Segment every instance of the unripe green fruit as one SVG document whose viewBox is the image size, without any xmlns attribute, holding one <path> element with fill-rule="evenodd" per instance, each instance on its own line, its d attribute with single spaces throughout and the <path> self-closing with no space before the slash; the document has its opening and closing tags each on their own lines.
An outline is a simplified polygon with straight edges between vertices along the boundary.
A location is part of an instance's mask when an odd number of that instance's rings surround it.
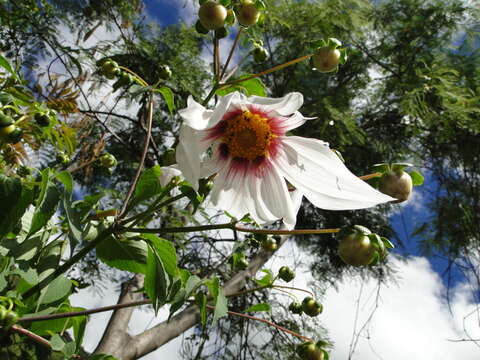
<svg viewBox="0 0 480 360">
<path fill-rule="evenodd" d="M 0 325 L 1 327 L 4 323 L 4 321 L 8 311 L 7 310 L 4 306 L 0 305 Z"/>
<path fill-rule="evenodd" d="M 255 49 L 253 51 L 253 57 L 255 62 L 258 63 L 262 63 L 266 61 L 267 60 L 269 56 L 268 52 L 265 48 L 261 47 L 255 47 Z"/>
<path fill-rule="evenodd" d="M 203 3 L 200 8 L 198 13 L 199 19 L 204 28 L 210 30 L 215 30 L 220 28 L 224 26 L 227 15 L 227 11 L 225 7 L 219 4 L 214 1 L 208 1 Z"/>
<path fill-rule="evenodd" d="M 331 72 L 336 70 L 340 62 L 341 52 L 337 49 L 332 48 L 328 46 L 318 48 L 315 53 L 311 59 L 313 67 L 320 72 L 325 73 Z"/>
<path fill-rule="evenodd" d="M 392 202 L 399 203 L 408 200 L 411 194 L 413 186 L 412 179 L 408 173 L 402 171 L 398 173 L 394 172 L 390 172 L 383 174 L 380 180 L 379 185 L 379 190 L 382 192 L 399 200 Z"/>
<path fill-rule="evenodd" d="M 279 278 L 286 282 L 288 282 L 292 281 L 295 277 L 295 273 L 287 266 L 282 266 L 279 270 L 278 277 L 279 275 Z"/>
<path fill-rule="evenodd" d="M 264 250 L 272 252 L 277 250 L 278 246 L 276 240 L 271 237 L 267 237 L 266 239 L 262 241 L 262 247 Z"/>
<path fill-rule="evenodd" d="M 8 127 L 14 123 L 13 119 L 9 116 L 5 114 L 2 112 L 0 112 L 0 128 Z"/>
<path fill-rule="evenodd" d="M 19 128 L 14 128 L 14 130 L 9 133 L 6 139 L 6 141 L 7 143 L 14 144 L 18 143 L 22 138 L 23 134 L 23 130 Z M 2 130 L 1 128 L 0 131 Z M 13 124 L 12 126 L 14 126 Z"/>
<path fill-rule="evenodd" d="M 292 302 L 289 306 L 289 310 L 294 314 L 299 314 L 299 315 L 303 313 L 302 304 L 299 304 L 301 303 L 294 301 L 296 302 Z"/>
<path fill-rule="evenodd" d="M 323 351 L 319 348 L 317 347 L 315 343 L 311 341 L 307 341 L 297 346 L 297 354 L 304 360 L 322 360 L 324 359 L 324 355 Z"/>
<path fill-rule="evenodd" d="M 250 26 L 255 24 L 258 22 L 260 15 L 260 11 L 256 7 L 252 0 L 245 0 L 239 5 L 238 5 L 236 9 L 238 22 L 244 26 Z"/>
<path fill-rule="evenodd" d="M 314 317 L 320 314 L 323 310 L 323 306 L 311 297 L 306 297 L 302 302 L 302 309 L 304 313 L 312 317 Z"/>
<path fill-rule="evenodd" d="M 108 153 L 104 153 L 100 158 L 100 164 L 106 168 L 111 168 L 117 165 L 117 161 L 115 157 L 112 154 Z"/>
<path fill-rule="evenodd" d="M 339 232 L 337 239 L 339 240 L 338 253 L 341 259 L 347 264 L 355 266 L 362 266 L 370 264 L 373 260 L 376 249 L 368 236 L 371 232 L 364 227 L 356 226 L 353 229 Z"/>
<path fill-rule="evenodd" d="M 102 64 L 102 73 L 109 79 L 113 79 L 117 75 L 118 65 L 115 61 L 109 60 L 108 60 Z"/>
<path fill-rule="evenodd" d="M 166 80 L 170 78 L 172 76 L 172 72 L 168 65 L 161 65 L 159 68 L 159 75 L 160 79 Z"/>
</svg>

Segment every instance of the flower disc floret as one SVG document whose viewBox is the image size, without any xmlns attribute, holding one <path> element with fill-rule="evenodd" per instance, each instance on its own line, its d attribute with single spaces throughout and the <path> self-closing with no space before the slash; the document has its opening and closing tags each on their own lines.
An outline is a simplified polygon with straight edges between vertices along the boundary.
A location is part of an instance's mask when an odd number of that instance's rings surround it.
<svg viewBox="0 0 480 360">
<path fill-rule="evenodd" d="M 223 143 L 230 156 L 237 159 L 254 160 L 260 158 L 268 157 L 268 149 L 273 140 L 276 136 L 273 132 L 269 124 L 269 119 L 258 114 L 255 114 L 247 110 L 240 113 L 228 119 L 224 120 L 225 124 L 219 123 L 225 126 L 225 130 L 222 137 Z"/>
</svg>

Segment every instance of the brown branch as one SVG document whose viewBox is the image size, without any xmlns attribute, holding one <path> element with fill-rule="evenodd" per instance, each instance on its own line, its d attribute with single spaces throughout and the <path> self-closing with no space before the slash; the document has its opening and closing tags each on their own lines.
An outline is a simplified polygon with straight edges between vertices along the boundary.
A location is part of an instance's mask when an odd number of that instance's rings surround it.
<svg viewBox="0 0 480 360">
<path fill-rule="evenodd" d="M 51 345 L 49 341 L 38 335 L 32 332 L 17 325 L 13 325 L 10 329 L 10 331 L 26 336 L 33 341 L 45 347 L 50 348 L 51 348 Z"/>
</svg>

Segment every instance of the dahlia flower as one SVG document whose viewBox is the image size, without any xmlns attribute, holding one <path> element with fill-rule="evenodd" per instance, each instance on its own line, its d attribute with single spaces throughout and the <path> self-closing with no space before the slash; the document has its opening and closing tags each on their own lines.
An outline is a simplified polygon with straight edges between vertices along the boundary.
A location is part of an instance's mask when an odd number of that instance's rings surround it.
<svg viewBox="0 0 480 360">
<path fill-rule="evenodd" d="M 378 191 L 350 172 L 325 141 L 295 136 L 286 136 L 287 132 L 300 126 L 308 119 L 297 111 L 303 103 L 303 96 L 299 93 L 291 93 L 281 98 L 272 98 L 253 96 L 247 97 L 237 92 L 222 97 L 213 111 L 207 109 L 189 97 L 187 108 L 178 111 L 185 122 L 181 126 L 176 156 L 178 166 L 186 180 L 197 190 L 199 179 L 216 174 L 209 199 L 213 205 L 228 212 L 237 218 L 241 218 L 248 213 L 259 225 L 282 219 L 288 228 L 293 228 L 296 222 L 296 216 L 303 194 L 314 206 L 328 210 L 342 210 L 366 208 L 395 199 Z"/>
</svg>

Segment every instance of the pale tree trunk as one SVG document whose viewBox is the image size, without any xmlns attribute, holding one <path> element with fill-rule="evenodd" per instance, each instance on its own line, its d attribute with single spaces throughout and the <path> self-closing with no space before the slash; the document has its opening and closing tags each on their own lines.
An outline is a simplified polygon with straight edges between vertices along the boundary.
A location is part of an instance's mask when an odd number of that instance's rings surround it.
<svg viewBox="0 0 480 360">
<path fill-rule="evenodd" d="M 127 329 L 133 310 L 133 308 L 120 309 L 114 312 L 104 333 L 100 343 L 93 353 L 99 353 L 114 355 L 118 360 L 134 360 L 154 351 L 194 326 L 200 321 L 200 315 L 197 307 L 192 305 L 188 307 L 171 318 L 169 322 L 165 321 L 137 335 L 133 336 L 128 334 Z M 261 250 L 251 261 L 247 269 L 236 274 L 228 281 L 224 285 L 225 295 L 233 294 L 243 289 L 249 279 L 253 278 L 257 272 L 271 257 L 274 253 Z M 138 281 L 143 281 L 143 276 L 141 279 L 137 277 L 133 280 L 136 285 L 127 285 L 127 291 L 120 294 L 119 303 L 130 301 L 142 300 L 142 293 L 131 293 L 140 287 Z M 286 241 L 286 237 L 282 237 L 279 247 Z"/>
</svg>

